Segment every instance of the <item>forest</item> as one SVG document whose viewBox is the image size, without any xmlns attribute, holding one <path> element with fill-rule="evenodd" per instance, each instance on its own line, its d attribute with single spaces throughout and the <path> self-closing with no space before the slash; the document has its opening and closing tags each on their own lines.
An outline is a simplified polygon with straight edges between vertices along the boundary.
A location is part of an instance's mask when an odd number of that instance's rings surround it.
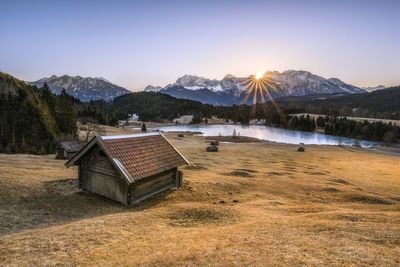
<svg viewBox="0 0 400 267">
<path fill-rule="evenodd" d="M 291 113 L 306 113 L 321 114 L 333 116 L 349 116 L 375 118 L 400 120 L 400 86 L 397 86 L 368 93 L 334 96 L 322 96 L 319 98 L 314 97 L 311 99 L 308 97 L 300 97 L 283 99 L 277 101 L 282 105 Z"/>
<path fill-rule="evenodd" d="M 80 104 L 77 100 L 63 92 L 59 95 L 52 94 L 47 86 L 39 89 L 34 86 L 27 85 L 25 82 L 18 80 L 7 74 L 0 73 L 0 153 L 22 153 L 45 154 L 53 151 L 60 140 L 72 138 L 76 133 L 76 122 L 78 118 L 74 107 Z"/>
</svg>

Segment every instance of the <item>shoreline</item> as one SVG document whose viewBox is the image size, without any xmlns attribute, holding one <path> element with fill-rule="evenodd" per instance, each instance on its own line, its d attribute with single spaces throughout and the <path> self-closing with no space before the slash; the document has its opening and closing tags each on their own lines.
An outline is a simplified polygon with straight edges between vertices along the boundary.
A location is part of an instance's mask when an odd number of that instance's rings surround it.
<svg viewBox="0 0 400 267">
<path fill-rule="evenodd" d="M 358 151 L 373 152 L 381 154 L 396 156 L 400 156 L 400 146 L 393 147 L 380 144 L 375 145 L 369 148 L 352 145 L 340 145 L 318 144 L 303 144 L 305 145 L 281 142 L 261 139 L 252 137 L 244 136 L 237 136 L 234 138 L 231 136 L 203 136 L 202 133 L 197 132 L 183 131 L 173 131 L 169 132 L 163 132 L 168 135 L 183 133 L 192 136 L 198 136 L 204 139 L 205 142 L 216 141 L 227 144 L 231 143 L 246 143 L 250 144 L 263 143 L 272 145 L 297 147 L 301 146 L 310 147 L 335 147 L 342 148 L 349 151 Z"/>
<path fill-rule="evenodd" d="M 232 124 L 227 123 L 222 125 L 231 126 L 240 126 L 245 128 L 248 127 L 252 127 L 256 126 L 261 127 L 265 127 L 285 131 L 296 133 L 315 134 L 324 136 L 338 140 L 342 139 L 343 144 L 307 144 L 310 145 L 316 145 L 345 146 L 356 146 L 357 142 L 360 145 L 363 141 L 371 146 L 361 146 L 368 149 L 378 145 L 383 145 L 383 143 L 375 141 L 367 140 L 357 140 L 353 138 L 340 136 L 330 135 L 316 131 L 312 132 L 302 131 L 270 126 L 255 124 L 250 125 Z M 206 134 L 198 129 L 194 131 L 190 131 L 190 129 L 185 129 L 181 131 L 177 130 L 170 131 L 166 131 L 162 129 L 150 128 L 150 130 L 155 131 L 160 131 L 166 133 L 192 133 L 202 135 L 205 137 L 210 137 L 203 134 Z M 203 127 L 212 126 L 220 126 L 221 124 L 184 124 L 179 125 L 166 125 L 160 127 L 175 127 L 173 126 L 182 127 L 198 127 L 205 126 Z M 240 135 L 245 136 L 250 138 L 259 139 L 265 141 L 297 145 L 299 145 L 304 142 L 294 143 L 290 143 L 275 141 L 249 136 L 245 134 Z M 345 145 L 347 139 L 351 144 Z M 227 137 L 232 135 L 219 135 Z M 212 136 L 217 136 L 216 134 Z"/>
</svg>

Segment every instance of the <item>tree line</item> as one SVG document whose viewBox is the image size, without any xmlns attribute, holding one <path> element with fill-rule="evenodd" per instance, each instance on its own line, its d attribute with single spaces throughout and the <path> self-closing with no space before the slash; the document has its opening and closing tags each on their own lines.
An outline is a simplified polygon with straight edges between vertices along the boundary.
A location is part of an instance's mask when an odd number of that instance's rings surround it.
<svg viewBox="0 0 400 267">
<path fill-rule="evenodd" d="M 400 131 L 400 127 L 396 126 L 391 123 L 385 123 L 378 121 L 370 122 L 366 120 L 364 121 L 357 121 L 345 118 L 347 117 L 319 116 L 316 121 L 317 126 L 323 128 L 325 134 L 349 137 L 360 140 L 360 139 L 383 142 L 388 143 L 395 143 L 399 138 Z"/>
</svg>

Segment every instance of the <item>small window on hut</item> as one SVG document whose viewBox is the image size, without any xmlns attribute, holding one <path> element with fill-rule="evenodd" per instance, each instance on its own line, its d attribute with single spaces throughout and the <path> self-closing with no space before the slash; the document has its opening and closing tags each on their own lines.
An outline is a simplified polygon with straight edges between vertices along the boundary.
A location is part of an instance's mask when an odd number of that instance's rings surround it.
<svg viewBox="0 0 400 267">
<path fill-rule="evenodd" d="M 102 157 L 107 157 L 105 153 L 103 152 L 105 151 L 99 150 L 99 155 Z"/>
</svg>

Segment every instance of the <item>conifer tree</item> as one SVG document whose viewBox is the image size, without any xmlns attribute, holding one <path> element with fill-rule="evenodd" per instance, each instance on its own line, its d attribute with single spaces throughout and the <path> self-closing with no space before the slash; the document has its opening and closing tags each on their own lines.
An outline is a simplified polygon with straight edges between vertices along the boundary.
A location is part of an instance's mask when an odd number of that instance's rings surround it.
<svg viewBox="0 0 400 267">
<path fill-rule="evenodd" d="M 142 132 L 147 132 L 146 123 L 145 125 L 144 121 L 141 127 Z"/>
</svg>

